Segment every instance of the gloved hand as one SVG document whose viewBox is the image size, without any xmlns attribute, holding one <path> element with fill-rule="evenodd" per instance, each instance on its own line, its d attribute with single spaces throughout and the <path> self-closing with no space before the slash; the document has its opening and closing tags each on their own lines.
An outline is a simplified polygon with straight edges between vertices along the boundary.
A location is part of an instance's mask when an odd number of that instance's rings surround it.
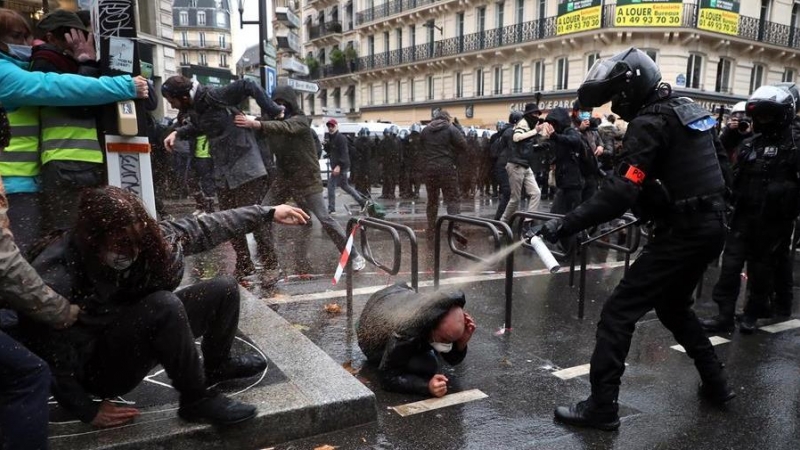
<svg viewBox="0 0 800 450">
<path fill-rule="evenodd" d="M 544 223 L 531 228 L 530 233 L 533 235 L 537 235 L 541 236 L 546 240 L 552 243 L 556 243 L 559 239 L 561 237 L 559 233 L 563 227 L 563 220 L 559 218 L 554 218 Z"/>
</svg>

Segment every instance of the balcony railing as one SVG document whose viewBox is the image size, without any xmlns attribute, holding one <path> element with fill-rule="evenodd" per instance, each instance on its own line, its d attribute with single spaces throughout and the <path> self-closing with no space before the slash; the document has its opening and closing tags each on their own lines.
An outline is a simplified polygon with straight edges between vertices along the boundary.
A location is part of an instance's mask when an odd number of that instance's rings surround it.
<svg viewBox="0 0 800 450">
<path fill-rule="evenodd" d="M 432 4 L 438 0 L 393 0 L 372 7 L 357 13 L 356 16 L 356 23 L 360 25 L 366 23 L 384 18 L 419 7 Z"/>
<path fill-rule="evenodd" d="M 546 18 L 446 39 L 362 57 L 344 69 L 345 73 L 367 71 L 435 59 L 450 57 L 465 53 L 517 45 L 557 36 L 557 17 Z M 800 49 L 800 28 L 794 28 L 790 26 L 746 16 L 740 16 L 737 36 L 744 39 L 797 49 Z M 360 24 L 431 3 L 435 0 L 394 0 L 357 13 L 357 23 Z M 681 24 L 678 28 L 697 29 L 699 6 L 695 4 L 684 4 Z M 603 9 L 602 28 L 614 28 L 616 5 L 606 5 Z M 333 66 L 325 66 L 318 74 L 323 77 L 341 75 L 342 67 L 334 71 L 324 69 Z M 312 73 L 310 78 L 315 79 Z"/>
<path fill-rule="evenodd" d="M 200 49 L 223 50 L 231 50 L 232 48 L 231 43 L 226 42 L 224 44 L 217 41 L 204 41 L 194 40 L 184 41 L 180 40 L 176 41 L 177 47 L 181 48 L 194 49 Z"/>
<path fill-rule="evenodd" d="M 327 22 L 318 25 L 314 25 L 309 28 L 309 40 L 319 39 L 325 36 L 337 34 L 342 34 L 342 26 L 341 22 L 337 21 Z"/>
</svg>

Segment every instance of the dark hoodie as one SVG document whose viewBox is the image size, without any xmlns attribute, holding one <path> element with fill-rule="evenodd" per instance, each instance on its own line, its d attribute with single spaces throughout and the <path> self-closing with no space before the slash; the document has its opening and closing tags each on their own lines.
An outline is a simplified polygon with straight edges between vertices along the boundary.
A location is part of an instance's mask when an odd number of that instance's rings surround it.
<svg viewBox="0 0 800 450">
<path fill-rule="evenodd" d="M 463 133 L 448 121 L 444 119 L 437 118 L 432 121 L 422 130 L 421 137 L 422 149 L 420 157 L 424 168 L 428 171 L 436 171 L 442 169 L 452 169 L 456 167 L 456 155 L 466 151 L 466 140 Z"/>
<path fill-rule="evenodd" d="M 286 193 L 295 198 L 304 197 L 321 192 L 323 190 L 316 148 L 312 134 L 314 132 L 310 127 L 310 120 L 299 107 L 295 90 L 288 86 L 278 86 L 273 94 L 273 100 L 281 100 L 287 105 L 283 120 L 276 120 L 261 122 L 261 130 L 265 135 L 270 148 L 276 157 L 277 176 L 272 187 Z"/>
<path fill-rule="evenodd" d="M 464 293 L 460 291 L 450 292 L 439 292 L 434 295 L 421 295 L 405 284 L 397 283 L 373 294 L 365 305 L 357 325 L 357 337 L 359 346 L 370 362 L 379 366 L 382 387 L 386 390 L 428 395 L 428 380 L 436 373 L 441 373 L 437 363 L 436 353 L 452 366 L 462 362 L 466 355 L 468 348 L 461 351 L 454 347 L 450 352 L 444 353 L 435 352 L 429 343 L 431 333 L 436 327 L 441 319 L 454 307 L 464 307 L 465 303 Z M 428 367 L 418 367 L 410 368 L 409 363 L 413 358 L 417 362 L 423 360 L 429 361 Z"/>
<path fill-rule="evenodd" d="M 583 145 L 581 137 L 578 131 L 572 127 L 569 111 L 564 108 L 556 107 L 546 116 L 546 121 L 552 125 L 555 131 L 549 138 L 551 144 L 550 148 L 555 158 L 555 170 L 556 186 L 560 189 L 582 189 L 584 183 L 579 164 Z"/>
</svg>

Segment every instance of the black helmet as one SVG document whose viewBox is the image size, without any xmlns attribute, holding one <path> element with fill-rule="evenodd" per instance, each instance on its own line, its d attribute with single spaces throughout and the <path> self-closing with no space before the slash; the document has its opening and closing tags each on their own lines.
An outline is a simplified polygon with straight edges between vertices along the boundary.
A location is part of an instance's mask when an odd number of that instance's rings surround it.
<svg viewBox="0 0 800 450">
<path fill-rule="evenodd" d="M 753 119 L 755 131 L 762 133 L 769 133 L 779 131 L 785 129 L 791 122 L 795 114 L 795 101 L 790 91 L 783 87 L 767 85 L 768 86 L 762 86 L 755 90 L 746 103 L 746 114 Z"/>
<path fill-rule="evenodd" d="M 522 119 L 523 115 L 523 113 L 515 110 L 510 113 L 509 116 L 508 120 L 509 124 L 514 125 L 515 125 Z"/>
<path fill-rule="evenodd" d="M 779 83 L 776 83 L 773 85 L 787 90 L 792 96 L 794 100 L 795 104 L 795 112 L 800 114 L 800 89 L 795 83 L 791 82 L 783 82 Z"/>
<path fill-rule="evenodd" d="M 363 127 L 359 130 L 358 135 L 359 136 L 368 136 L 370 135 L 370 131 L 367 127 Z"/>
<path fill-rule="evenodd" d="M 410 133 L 420 133 L 422 130 L 422 128 L 420 124 L 418 123 L 414 123 L 410 128 Z"/>
<path fill-rule="evenodd" d="M 597 61 L 590 70 L 584 81 L 578 89 L 578 100 L 583 108 L 589 108 L 598 107 L 611 101 L 611 110 L 628 122 L 632 120 L 652 92 L 656 90 L 661 80 L 660 70 L 652 59 L 645 53 L 632 47 L 607 59 Z"/>
</svg>

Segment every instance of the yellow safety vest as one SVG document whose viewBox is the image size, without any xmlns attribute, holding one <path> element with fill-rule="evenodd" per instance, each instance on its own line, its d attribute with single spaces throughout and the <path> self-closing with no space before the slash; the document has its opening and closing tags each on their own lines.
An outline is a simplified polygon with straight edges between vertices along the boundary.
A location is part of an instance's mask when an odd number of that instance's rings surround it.
<svg viewBox="0 0 800 450">
<path fill-rule="evenodd" d="M 8 113 L 12 138 L 8 147 L 0 149 L 0 176 L 11 176 L 34 177 L 38 175 L 40 171 L 39 155 L 40 137 L 39 107 L 27 106 Z"/>
<path fill-rule="evenodd" d="M 94 117 L 84 118 L 71 116 L 69 109 L 54 107 L 43 107 L 40 109 L 42 154 L 40 163 L 45 164 L 53 160 L 64 161 L 78 161 L 103 164 L 103 153 L 98 140 L 96 121 Z"/>
<path fill-rule="evenodd" d="M 200 158 L 211 158 L 209 147 L 208 140 L 206 135 L 199 135 L 196 140 L 196 144 L 194 154 L 195 157 Z"/>
</svg>

